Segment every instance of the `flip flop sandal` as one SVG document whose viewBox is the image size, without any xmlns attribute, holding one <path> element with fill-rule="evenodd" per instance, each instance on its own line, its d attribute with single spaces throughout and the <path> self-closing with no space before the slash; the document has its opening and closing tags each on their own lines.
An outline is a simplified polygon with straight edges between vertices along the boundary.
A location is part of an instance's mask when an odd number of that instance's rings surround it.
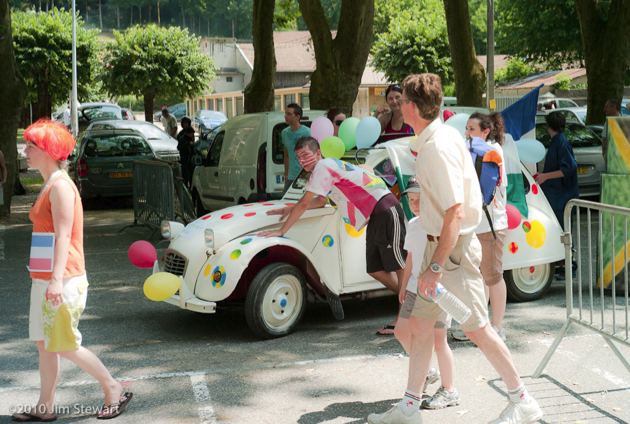
<svg viewBox="0 0 630 424">
<path fill-rule="evenodd" d="M 100 412 L 97 415 L 96 419 L 111 419 L 116 417 L 120 415 L 123 411 L 125 407 L 131 400 L 134 394 L 130 392 L 126 392 L 126 387 L 125 387 L 119 399 L 119 402 L 112 404 L 108 406 L 104 405 Z"/>
<path fill-rule="evenodd" d="M 376 335 L 383 336 L 389 336 L 394 335 L 393 329 L 394 331 L 395 327 L 396 326 L 391 325 L 387 325 L 384 327 L 376 331 Z M 383 333 L 383 331 L 387 331 L 390 330 L 393 332 L 389 333 Z"/>
<path fill-rule="evenodd" d="M 12 420 L 18 422 L 51 422 L 57 419 L 56 415 L 46 416 L 38 416 L 33 414 L 27 413 L 19 414 L 17 413 L 12 415 Z"/>
</svg>

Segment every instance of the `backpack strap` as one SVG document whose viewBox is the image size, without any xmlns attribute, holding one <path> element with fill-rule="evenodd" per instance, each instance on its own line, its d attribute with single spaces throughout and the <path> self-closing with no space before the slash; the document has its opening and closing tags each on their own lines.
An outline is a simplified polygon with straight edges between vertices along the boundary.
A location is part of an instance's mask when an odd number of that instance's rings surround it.
<svg viewBox="0 0 630 424">
<path fill-rule="evenodd" d="M 491 219 L 487 206 L 484 203 L 482 207 L 484 211 L 490 227 L 490 229 L 495 240 L 497 239 L 497 237 L 495 231 L 493 227 L 492 219 Z"/>
</svg>

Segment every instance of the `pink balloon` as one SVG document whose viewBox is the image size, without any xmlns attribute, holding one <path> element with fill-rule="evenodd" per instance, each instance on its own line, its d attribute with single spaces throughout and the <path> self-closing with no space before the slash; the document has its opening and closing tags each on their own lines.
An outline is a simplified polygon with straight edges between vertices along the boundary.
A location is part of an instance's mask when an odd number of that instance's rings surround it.
<svg viewBox="0 0 630 424">
<path fill-rule="evenodd" d="M 508 203 L 506 206 L 506 210 L 508 218 L 508 229 L 513 229 L 517 228 L 520 224 L 522 219 L 520 211 L 514 206 Z"/>
<path fill-rule="evenodd" d="M 333 123 L 326 117 L 317 117 L 312 123 L 310 128 L 311 136 L 317 140 L 321 144 L 322 140 L 327 137 L 334 135 L 334 130 Z"/>
<path fill-rule="evenodd" d="M 133 243 L 130 247 L 128 251 L 128 256 L 132 264 L 140 268 L 152 268 L 157 258 L 157 254 L 155 249 L 152 244 L 146 241 L 141 240 Z"/>
</svg>

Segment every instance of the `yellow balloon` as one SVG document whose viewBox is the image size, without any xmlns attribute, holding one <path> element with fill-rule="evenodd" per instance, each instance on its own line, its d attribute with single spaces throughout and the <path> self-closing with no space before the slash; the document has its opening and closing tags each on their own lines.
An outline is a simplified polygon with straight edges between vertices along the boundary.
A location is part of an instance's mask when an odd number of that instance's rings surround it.
<svg viewBox="0 0 630 424">
<path fill-rule="evenodd" d="M 150 300 L 157 301 L 163 301 L 168 299 L 174 295 L 179 290 L 181 285 L 179 277 L 170 273 L 164 272 L 160 272 L 150 276 L 144 283 L 144 293 Z"/>
<path fill-rule="evenodd" d="M 526 240 L 529 245 L 533 248 L 537 249 L 543 246 L 546 240 L 546 232 L 544 227 L 539 221 L 535 220 L 530 222 L 531 226 L 530 230 L 526 234 Z"/>
<path fill-rule="evenodd" d="M 360 237 L 363 233 L 365 229 L 365 227 L 358 231 L 351 225 L 347 223 L 345 223 L 345 229 L 346 231 L 351 237 L 356 238 Z"/>
</svg>

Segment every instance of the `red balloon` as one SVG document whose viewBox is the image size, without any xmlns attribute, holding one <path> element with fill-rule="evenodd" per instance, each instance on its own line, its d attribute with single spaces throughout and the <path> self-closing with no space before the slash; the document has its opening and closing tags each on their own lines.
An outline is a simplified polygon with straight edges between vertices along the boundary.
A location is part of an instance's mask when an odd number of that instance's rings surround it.
<svg viewBox="0 0 630 424">
<path fill-rule="evenodd" d="M 152 268 L 157 258 L 157 254 L 155 249 L 152 244 L 146 241 L 140 240 L 133 243 L 130 247 L 128 251 L 128 256 L 132 264 L 140 268 Z"/>
<path fill-rule="evenodd" d="M 506 207 L 506 210 L 508 218 L 508 229 L 512 229 L 516 228 L 520 225 L 522 217 L 520 211 L 514 206 L 508 203 Z"/>
</svg>

